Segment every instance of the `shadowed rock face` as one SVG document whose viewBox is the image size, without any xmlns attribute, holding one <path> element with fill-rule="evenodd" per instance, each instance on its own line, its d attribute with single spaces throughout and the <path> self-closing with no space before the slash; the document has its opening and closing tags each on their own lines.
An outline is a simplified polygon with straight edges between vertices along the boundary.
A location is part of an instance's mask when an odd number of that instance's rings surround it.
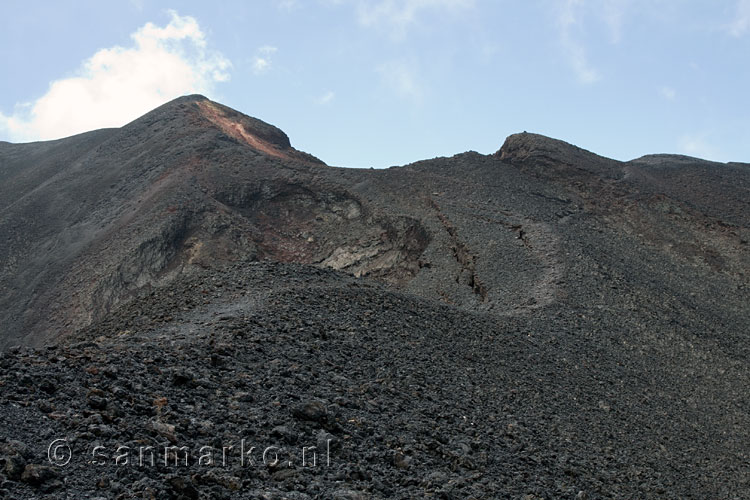
<svg viewBox="0 0 750 500">
<path fill-rule="evenodd" d="M 172 101 L 120 129 L 100 130 L 48 143 L 0 144 L 0 341 L 0 418 L 20 424 L 0 434 L 1 496 L 8 492 L 20 498 L 65 489 L 74 497 L 95 496 L 102 474 L 122 479 L 112 488 L 166 499 L 235 494 L 249 498 L 330 498 L 516 497 L 521 498 L 744 498 L 750 495 L 748 460 L 750 418 L 748 325 L 750 321 L 750 169 L 745 163 L 719 164 L 682 156 L 653 155 L 622 163 L 537 134 L 513 134 L 493 156 L 470 152 L 384 170 L 338 169 L 294 148 L 282 130 L 197 95 Z M 274 469 L 228 472 L 95 469 L 74 461 L 64 485 L 57 472 L 39 468 L 51 435 L 75 435 L 80 449 L 93 436 L 113 448 L 122 443 L 161 440 L 199 447 L 207 435 L 239 441 L 250 417 L 260 444 L 338 441 L 338 464 L 320 476 Z M 7 349 L 17 345 L 50 347 L 42 350 Z"/>
<path fill-rule="evenodd" d="M 330 177 L 322 161 L 292 148 L 286 135 L 277 128 L 195 95 L 167 104 L 120 129 L 94 132 L 59 142 L 2 146 L 3 207 L 0 231 L 7 237 L 1 244 L 3 294 L 0 305 L 4 318 L 1 336 L 3 345 L 18 343 L 35 345 L 86 325 L 138 291 L 169 280 L 195 266 L 213 266 L 232 261 L 266 259 L 324 265 L 362 275 L 372 275 L 397 284 L 406 281 L 419 270 L 418 260 L 430 237 L 418 220 L 403 213 L 393 213 L 362 203 L 347 182 Z"/>
</svg>

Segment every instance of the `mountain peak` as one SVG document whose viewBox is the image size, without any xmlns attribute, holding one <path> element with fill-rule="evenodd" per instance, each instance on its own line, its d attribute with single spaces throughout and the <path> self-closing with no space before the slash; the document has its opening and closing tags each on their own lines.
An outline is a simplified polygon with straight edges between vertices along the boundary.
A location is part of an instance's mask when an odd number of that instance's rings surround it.
<svg viewBox="0 0 750 500">
<path fill-rule="evenodd" d="M 621 170 L 621 163 L 615 160 L 604 157 L 564 141 L 533 133 L 524 132 L 509 136 L 495 156 L 506 162 L 514 165 L 522 170 L 533 172 L 537 175 L 556 177 L 562 175 L 567 177 L 573 175 L 584 179 L 592 176 L 606 178 L 610 178 L 618 176 Z"/>
<path fill-rule="evenodd" d="M 603 157 L 564 141 L 533 133 L 524 132 L 511 135 L 506 139 L 501 149 L 494 154 L 511 163 L 524 163 L 530 160 L 548 160 L 553 159 L 557 163 L 561 162 L 574 164 L 583 160 L 589 161 L 603 159 Z"/>
<path fill-rule="evenodd" d="M 165 105 L 184 104 L 201 102 L 210 100 L 205 96 L 201 94 L 191 94 L 187 95 L 184 95 L 176 98 L 166 103 Z"/>
<path fill-rule="evenodd" d="M 628 163 L 634 163 L 653 166 L 660 166 L 664 165 L 675 166 L 694 165 L 701 164 L 706 165 L 718 163 L 716 162 L 686 155 L 674 154 L 648 154 L 632 160 Z"/>
<path fill-rule="evenodd" d="M 206 99 L 194 101 L 201 115 L 219 128 L 228 135 L 255 148 L 276 156 L 279 150 L 291 148 L 291 144 L 289 138 L 281 129 L 255 118 L 249 116 L 221 104 Z"/>
<path fill-rule="evenodd" d="M 229 107 L 204 98 L 193 101 L 194 105 L 197 106 L 199 114 L 228 136 L 258 151 L 270 156 L 281 159 L 321 165 L 325 165 L 325 163 L 312 155 L 299 151 L 292 147 L 288 136 L 280 129 L 259 119 L 251 117 Z"/>
<path fill-rule="evenodd" d="M 180 129 L 191 128 L 198 129 L 211 128 L 216 129 L 226 136 L 239 143 L 266 155 L 280 159 L 320 165 L 326 164 L 312 155 L 299 151 L 292 147 L 288 136 L 280 129 L 270 124 L 213 101 L 200 94 L 192 94 L 173 99 L 136 120 L 132 124 L 150 125 L 157 122 L 175 124 Z"/>
</svg>

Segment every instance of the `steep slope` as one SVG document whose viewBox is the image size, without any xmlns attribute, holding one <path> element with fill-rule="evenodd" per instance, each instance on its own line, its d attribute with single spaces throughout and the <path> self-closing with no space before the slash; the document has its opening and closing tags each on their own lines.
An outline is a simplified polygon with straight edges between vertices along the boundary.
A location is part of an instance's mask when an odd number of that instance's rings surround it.
<svg viewBox="0 0 750 500">
<path fill-rule="evenodd" d="M 369 215 L 341 186 L 321 184 L 315 177 L 323 162 L 293 149 L 282 131 L 196 95 L 171 102 L 122 128 L 46 144 L 6 147 L 0 160 L 4 192 L 0 233 L 6 236 L 0 244 L 3 267 L 0 273 L 3 345 L 19 343 L 37 344 L 89 323 L 140 288 L 170 279 L 186 266 L 207 265 L 216 261 L 270 257 L 304 262 L 332 258 L 334 266 L 348 257 L 331 253 L 354 237 L 376 269 L 393 269 L 394 279 L 417 266 L 413 263 L 426 236 L 417 223 L 406 217 Z M 317 233 L 331 234 L 320 242 L 314 238 Z M 335 225 L 340 231 L 328 231 Z"/>
<path fill-rule="evenodd" d="M 142 288 L 168 282 L 183 271 L 239 260 L 271 260 L 316 264 L 376 278 L 422 296 L 473 309 L 512 315 L 534 310 L 576 293 L 602 289 L 601 278 L 581 287 L 561 284 L 591 276 L 591 262 L 584 267 L 572 254 L 580 254 L 593 233 L 606 235 L 605 244 L 622 246 L 605 255 L 596 247 L 591 258 L 622 267 L 620 259 L 645 252 L 665 261 L 658 269 L 676 268 L 663 280 L 689 284 L 693 292 L 715 283 L 728 290 L 744 289 L 748 265 L 748 168 L 731 165 L 709 167 L 638 160 L 625 164 L 603 158 L 565 143 L 533 134 L 512 135 L 494 157 L 470 153 L 382 171 L 329 168 L 313 157 L 292 149 L 286 135 L 276 128 L 196 95 L 172 101 L 119 130 L 100 131 L 50 143 L 0 147 L 3 193 L 0 232 L 8 236 L 0 243 L 3 324 L 2 343 L 36 345 L 90 323 Z M 742 309 L 732 298 L 719 308 Z M 702 300 L 716 300 L 712 289 Z"/>
<path fill-rule="evenodd" d="M 16 424 L 0 454 L 11 474 L 3 486 L 9 498 L 32 498 L 41 494 L 122 498 L 319 498 L 323 499 L 498 498 L 657 498 L 666 499 L 745 498 L 748 492 L 747 365 L 706 350 L 699 339 L 687 341 L 658 326 L 672 345 L 668 356 L 643 340 L 658 325 L 623 321 L 606 309 L 577 310 L 553 305 L 544 313 L 521 318 L 479 314 L 393 291 L 374 282 L 308 266 L 256 263 L 199 272 L 137 299 L 69 342 L 43 351 L 14 350 L 0 357 L 1 417 Z M 65 466 L 49 465 L 46 449 L 54 439 L 63 439 L 59 452 Z M 28 465 L 39 474 L 19 477 Z M 645 320 L 653 311 L 638 313 Z"/>
<path fill-rule="evenodd" d="M 493 156 L 470 152 L 385 170 L 337 169 L 294 149 L 281 130 L 196 95 L 166 104 L 121 129 L 99 131 L 53 142 L 0 147 L 0 293 L 3 417 L 28 423 L 0 436 L 23 441 L 0 449 L 7 482 L 0 488 L 21 497 L 66 489 L 73 496 L 94 493 L 97 481 L 119 474 L 115 494 L 133 490 L 156 497 L 235 496 L 274 498 L 408 498 L 434 496 L 445 498 L 744 498 L 750 495 L 750 341 L 750 205 L 750 167 L 657 154 L 622 163 L 560 141 L 528 133 L 511 136 Z M 93 444 L 177 442 L 192 447 L 220 434 L 214 441 L 240 439 L 250 427 L 261 443 L 293 446 L 330 435 L 339 443 L 336 466 L 320 475 L 300 468 L 205 472 L 197 468 L 95 473 L 83 459 L 41 481 L 15 474 L 20 463 L 44 463 L 45 444 L 58 435 L 71 436 L 78 456 Z M 316 399 L 327 408 L 310 421 L 297 405 Z M 37 351 L 6 347 L 54 345 Z"/>
</svg>

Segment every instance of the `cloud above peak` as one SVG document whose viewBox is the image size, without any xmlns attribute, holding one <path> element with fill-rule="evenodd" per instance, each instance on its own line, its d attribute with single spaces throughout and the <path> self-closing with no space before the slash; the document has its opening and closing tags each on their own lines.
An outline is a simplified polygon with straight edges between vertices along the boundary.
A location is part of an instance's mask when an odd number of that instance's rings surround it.
<svg viewBox="0 0 750 500">
<path fill-rule="evenodd" d="M 601 76 L 597 70 L 591 65 L 588 59 L 586 49 L 582 42 L 578 39 L 577 35 L 583 24 L 583 17 L 585 4 L 583 0 L 567 0 L 560 7 L 557 18 L 557 24 L 559 31 L 561 46 L 570 65 L 574 71 L 579 81 L 584 84 L 591 84 L 600 80 Z"/>
<path fill-rule="evenodd" d="M 252 63 L 253 72 L 257 75 L 266 73 L 271 68 L 272 60 L 272 56 L 279 50 L 275 47 L 266 45 L 258 49 Z"/>
<path fill-rule="evenodd" d="M 735 16 L 729 27 L 729 32 L 732 36 L 741 37 L 747 33 L 750 28 L 750 0 L 738 0 L 737 2 Z"/>
<path fill-rule="evenodd" d="M 99 128 L 121 126 L 163 103 L 181 95 L 194 93 L 211 94 L 216 83 L 228 81 L 231 64 L 222 54 L 208 49 L 206 38 L 195 18 L 170 11 L 170 22 L 162 27 L 149 22 L 130 35 L 134 43 L 128 47 L 117 46 L 101 49 L 82 63 L 73 76 L 51 82 L 47 93 L 32 102 L 18 104 L 11 115 L 0 114 L 0 135 L 14 141 L 42 140 L 59 138 Z"/>
<path fill-rule="evenodd" d="M 418 77 L 416 72 L 415 63 L 403 60 L 393 60 L 380 65 L 377 69 L 385 86 L 401 98 L 417 103 L 421 101 L 425 92 L 424 86 Z"/>
<path fill-rule="evenodd" d="M 469 8 L 474 6 L 474 0 L 360 0 L 356 2 L 358 19 L 361 25 L 372 27 L 379 27 L 388 30 L 394 38 L 399 39 L 405 37 L 409 27 L 415 23 L 423 13 L 431 11 L 455 11 Z M 339 1 L 335 3 L 345 3 Z"/>
</svg>

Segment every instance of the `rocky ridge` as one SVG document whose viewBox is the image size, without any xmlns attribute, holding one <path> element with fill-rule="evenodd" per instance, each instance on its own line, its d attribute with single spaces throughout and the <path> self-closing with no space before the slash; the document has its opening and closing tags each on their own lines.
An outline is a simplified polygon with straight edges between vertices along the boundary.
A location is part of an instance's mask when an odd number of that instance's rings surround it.
<svg viewBox="0 0 750 500">
<path fill-rule="evenodd" d="M 3 351 L 0 355 L 0 415 L 13 424 L 0 435 L 0 491 L 9 498 L 359 498 L 744 498 L 750 490 L 748 358 L 750 239 L 750 169 L 663 154 L 620 163 L 553 139 L 527 133 L 510 136 L 496 155 L 466 153 L 384 170 L 337 169 L 294 149 L 281 130 L 196 95 L 166 104 L 127 126 L 45 143 L 0 146 L 0 286 Z M 150 466 L 118 463 L 118 449 L 186 447 L 188 462 Z M 256 454 L 251 465 L 232 453 L 224 464 L 200 462 L 202 451 L 242 446 L 242 440 L 261 449 L 271 447 L 285 459 L 271 465 Z M 48 447 L 56 439 L 72 455 L 66 466 L 49 459 Z M 299 454 L 314 451 L 319 462 L 313 468 Z"/>
</svg>

